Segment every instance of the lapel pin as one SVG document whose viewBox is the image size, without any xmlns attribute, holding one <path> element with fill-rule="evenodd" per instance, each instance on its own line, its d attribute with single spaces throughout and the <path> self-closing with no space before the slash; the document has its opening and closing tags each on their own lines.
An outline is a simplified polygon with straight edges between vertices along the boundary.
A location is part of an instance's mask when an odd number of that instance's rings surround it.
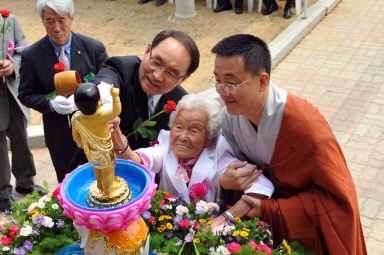
<svg viewBox="0 0 384 255">
<path fill-rule="evenodd" d="M 79 56 L 81 53 L 81 51 L 79 49 L 77 53 Z"/>
</svg>

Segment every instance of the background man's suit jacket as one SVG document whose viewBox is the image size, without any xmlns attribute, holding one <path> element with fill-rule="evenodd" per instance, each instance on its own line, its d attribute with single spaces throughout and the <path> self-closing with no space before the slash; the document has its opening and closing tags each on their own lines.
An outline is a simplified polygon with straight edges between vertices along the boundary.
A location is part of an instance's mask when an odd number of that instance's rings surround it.
<svg viewBox="0 0 384 255">
<path fill-rule="evenodd" d="M 55 161 L 52 154 L 60 155 L 64 157 L 68 157 L 70 161 L 77 147 L 72 138 L 71 127 L 69 127 L 68 119 L 67 115 L 61 115 L 51 110 L 49 103 L 45 96 L 55 91 L 54 82 L 54 73 L 55 75 L 54 65 L 58 60 L 48 36 L 46 36 L 23 51 L 20 74 L 21 77 L 19 91 L 19 100 L 28 107 L 35 109 L 43 114 L 43 120 L 46 145 L 51 153 L 52 160 Z M 108 57 L 104 46 L 101 42 L 86 36 L 72 32 L 71 53 L 71 70 L 76 70 L 82 79 L 91 72 L 96 74 L 101 67 L 103 62 Z M 83 155 L 83 162 L 78 163 L 85 163 L 87 158 Z M 70 173 L 72 169 L 62 170 Z M 69 162 L 65 162 L 65 169 L 69 164 Z M 56 172 L 58 171 L 54 161 Z"/>
<path fill-rule="evenodd" d="M 30 113 L 29 109 L 22 104 L 17 97 L 18 96 L 19 80 L 20 79 L 19 72 L 21 61 L 22 49 L 19 49 L 10 53 L 14 60 L 14 74 L 6 78 L 6 85 L 8 89 L 18 104 L 24 116 L 29 123 L 30 120 Z M 13 13 L 4 21 L 11 24 L 9 28 L 5 33 L 4 44 L 4 52 L 0 52 L 1 59 L 5 58 L 7 54 L 8 44 L 9 40 L 13 40 L 15 44 L 15 47 L 26 46 L 26 42 L 25 37 L 19 24 Z M 6 89 L 2 83 L 2 78 L 1 76 L 0 81 L 1 86 L 0 91 L 0 131 L 5 129 L 8 127 L 9 117 L 9 109 L 8 94 Z M 4 19 L 2 17 L 0 20 L 0 29 L 3 25 Z M 3 39 L 2 36 L 0 36 L 1 43 Z"/>
</svg>

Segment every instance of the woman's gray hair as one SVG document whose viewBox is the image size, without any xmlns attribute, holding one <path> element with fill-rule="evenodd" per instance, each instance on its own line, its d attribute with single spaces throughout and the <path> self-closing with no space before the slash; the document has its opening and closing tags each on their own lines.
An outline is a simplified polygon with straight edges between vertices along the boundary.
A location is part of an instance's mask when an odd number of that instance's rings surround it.
<svg viewBox="0 0 384 255">
<path fill-rule="evenodd" d="M 48 7 L 52 9 L 57 13 L 61 15 L 63 15 L 68 14 L 70 18 L 72 18 L 74 14 L 74 5 L 72 0 L 38 0 L 37 4 L 36 5 L 37 11 L 41 18 L 43 18 L 43 11 Z"/>
<path fill-rule="evenodd" d="M 174 123 L 177 116 L 182 109 L 190 110 L 194 110 L 196 109 L 204 111 L 207 113 L 208 119 L 207 129 L 208 133 L 208 140 L 213 140 L 219 135 L 221 127 L 221 109 L 220 105 L 218 101 L 214 99 L 208 99 L 201 96 L 197 94 L 189 94 L 184 96 L 183 96 L 181 100 L 177 103 L 176 111 L 171 113 L 169 120 L 169 127 L 172 127 Z"/>
</svg>

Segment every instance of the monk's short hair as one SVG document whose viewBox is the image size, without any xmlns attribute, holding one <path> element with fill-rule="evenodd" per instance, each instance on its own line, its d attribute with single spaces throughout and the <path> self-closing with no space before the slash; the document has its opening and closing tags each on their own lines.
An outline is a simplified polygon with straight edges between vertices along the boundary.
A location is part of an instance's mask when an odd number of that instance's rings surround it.
<svg viewBox="0 0 384 255">
<path fill-rule="evenodd" d="M 174 38 L 184 45 L 184 46 L 187 50 L 190 56 L 191 60 L 190 66 L 187 70 L 186 76 L 192 74 L 198 67 L 199 66 L 200 54 L 197 46 L 193 39 L 186 33 L 182 31 L 172 30 L 163 30 L 155 36 L 153 40 L 151 45 L 151 49 L 155 48 L 160 42 L 166 39 L 171 37 Z"/>
<path fill-rule="evenodd" d="M 270 52 L 266 43 L 261 39 L 252 35 L 248 34 L 237 34 L 225 38 L 219 42 L 212 48 L 211 52 L 218 55 L 223 56 L 242 56 L 245 64 L 245 70 L 255 75 L 258 75 L 265 71 L 269 76 L 271 71 L 271 57 Z"/>
<path fill-rule="evenodd" d="M 83 114 L 87 115 L 91 115 L 95 113 L 97 109 L 98 103 L 100 100 L 100 94 L 98 89 L 96 85 L 92 83 L 88 82 L 89 83 L 84 83 L 79 86 L 76 90 L 74 96 L 74 100 L 77 107 Z"/>
<path fill-rule="evenodd" d="M 181 100 L 177 103 L 176 111 L 172 112 L 169 119 L 169 127 L 172 127 L 180 111 L 184 109 L 189 110 L 199 110 L 203 111 L 207 114 L 208 118 L 207 128 L 208 134 L 208 140 L 212 140 L 218 137 L 221 127 L 221 109 L 220 104 L 217 100 L 210 98 L 206 98 L 198 94 L 188 94 L 183 96 Z"/>
</svg>

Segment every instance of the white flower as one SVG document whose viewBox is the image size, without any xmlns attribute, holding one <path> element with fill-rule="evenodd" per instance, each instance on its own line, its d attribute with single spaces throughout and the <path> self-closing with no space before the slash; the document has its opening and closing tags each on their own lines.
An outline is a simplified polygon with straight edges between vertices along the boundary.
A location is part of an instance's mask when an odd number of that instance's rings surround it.
<svg viewBox="0 0 384 255">
<path fill-rule="evenodd" d="M 29 236 L 32 232 L 32 227 L 30 225 L 26 225 L 26 226 L 20 229 L 20 235 L 23 236 Z"/>
<path fill-rule="evenodd" d="M 53 222 L 52 218 L 48 217 L 49 216 L 44 216 L 43 225 L 44 226 L 49 227 L 47 228 L 52 228 L 54 226 L 54 222 Z"/>
<path fill-rule="evenodd" d="M 170 205 L 166 205 L 166 208 L 169 210 L 173 209 L 172 208 L 172 206 Z"/>
<path fill-rule="evenodd" d="M 236 228 L 232 225 L 226 225 L 223 229 L 223 235 L 227 235 L 230 231 L 234 230 Z"/>
<path fill-rule="evenodd" d="M 184 206 L 180 205 L 179 204 L 176 208 L 176 211 L 177 215 L 181 216 L 182 215 L 185 213 L 188 213 L 188 208 Z"/>
<path fill-rule="evenodd" d="M 31 211 L 35 210 L 34 209 L 37 205 L 37 203 L 35 202 L 31 204 L 28 208 L 28 212 L 30 215 Z"/>
<path fill-rule="evenodd" d="M 196 205 L 196 209 L 197 211 L 201 211 L 203 213 L 207 213 L 210 209 L 210 208 L 206 202 L 202 200 L 201 200 L 197 202 Z"/>
<path fill-rule="evenodd" d="M 11 249 L 7 246 L 5 246 L 1 249 L 4 251 L 9 251 Z"/>
<path fill-rule="evenodd" d="M 49 196 L 46 195 L 42 197 L 38 200 L 38 203 L 44 203 L 45 202 L 47 197 Z"/>
<path fill-rule="evenodd" d="M 53 205 L 52 203 L 52 208 L 55 209 L 55 210 L 59 208 L 58 204 L 54 203 Z"/>
<path fill-rule="evenodd" d="M 209 208 L 214 210 L 215 211 L 219 211 L 219 205 L 217 203 L 209 202 L 208 205 Z"/>
<path fill-rule="evenodd" d="M 51 197 L 47 196 L 46 195 L 45 202 L 50 202 L 51 201 Z"/>
<path fill-rule="evenodd" d="M 45 207 L 45 203 L 44 202 L 40 202 L 40 200 L 37 205 L 39 208 L 43 209 Z"/>
<path fill-rule="evenodd" d="M 216 251 L 220 253 L 225 255 L 229 255 L 231 254 L 227 249 L 225 246 L 221 245 L 217 247 Z"/>
</svg>

